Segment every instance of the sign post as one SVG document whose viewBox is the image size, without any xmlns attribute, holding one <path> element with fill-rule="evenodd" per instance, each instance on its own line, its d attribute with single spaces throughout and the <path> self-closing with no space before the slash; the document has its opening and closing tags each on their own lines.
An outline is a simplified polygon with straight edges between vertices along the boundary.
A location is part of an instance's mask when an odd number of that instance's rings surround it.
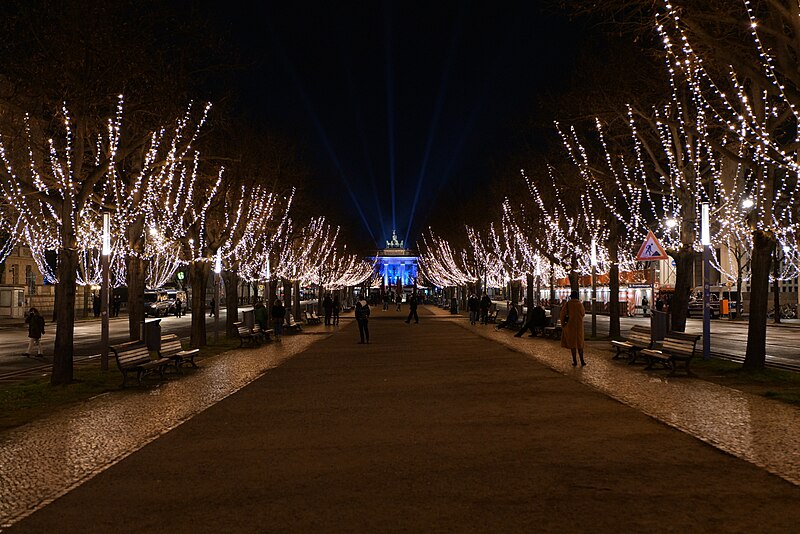
<svg viewBox="0 0 800 534">
<path fill-rule="evenodd" d="M 646 261 L 667 260 L 668 257 L 662 246 L 652 231 L 648 231 L 647 237 L 640 248 L 635 260 L 639 261 Z"/>
</svg>

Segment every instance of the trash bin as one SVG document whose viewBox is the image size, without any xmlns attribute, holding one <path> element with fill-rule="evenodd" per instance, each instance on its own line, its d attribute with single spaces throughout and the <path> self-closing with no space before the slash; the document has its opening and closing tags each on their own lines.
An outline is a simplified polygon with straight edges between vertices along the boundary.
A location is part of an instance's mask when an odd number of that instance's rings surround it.
<svg viewBox="0 0 800 534">
<path fill-rule="evenodd" d="M 142 337 L 149 351 L 159 351 L 160 349 L 161 334 L 160 319 L 147 319 L 142 322 Z"/>
<path fill-rule="evenodd" d="M 730 312 L 729 309 L 729 300 L 727 299 L 722 299 L 720 303 L 720 315 L 727 316 L 728 316 Z"/>
<path fill-rule="evenodd" d="M 457 298 L 451 298 L 450 309 L 450 313 L 453 314 L 458 314 L 458 303 Z"/>
<path fill-rule="evenodd" d="M 671 328 L 671 315 L 667 312 L 653 310 L 651 316 L 651 339 L 654 341 L 658 341 L 663 340 Z"/>
</svg>

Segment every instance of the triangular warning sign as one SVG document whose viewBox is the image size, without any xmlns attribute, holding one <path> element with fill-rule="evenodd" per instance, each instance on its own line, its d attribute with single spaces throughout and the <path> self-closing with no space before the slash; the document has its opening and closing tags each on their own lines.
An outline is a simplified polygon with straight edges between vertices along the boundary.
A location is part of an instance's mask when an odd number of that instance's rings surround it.
<svg viewBox="0 0 800 534">
<path fill-rule="evenodd" d="M 638 261 L 644 261 L 667 260 L 668 257 L 663 248 L 651 230 L 649 231 L 647 237 L 638 252 L 636 259 Z"/>
</svg>

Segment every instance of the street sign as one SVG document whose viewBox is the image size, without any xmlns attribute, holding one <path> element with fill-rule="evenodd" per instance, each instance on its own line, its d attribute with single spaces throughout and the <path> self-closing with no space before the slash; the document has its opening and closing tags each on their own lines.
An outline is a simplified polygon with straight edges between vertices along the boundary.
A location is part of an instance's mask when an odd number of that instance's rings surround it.
<svg viewBox="0 0 800 534">
<path fill-rule="evenodd" d="M 663 248 L 651 230 L 649 231 L 647 237 L 641 247 L 636 257 L 636 261 L 644 261 L 667 260 L 668 257 Z"/>
</svg>

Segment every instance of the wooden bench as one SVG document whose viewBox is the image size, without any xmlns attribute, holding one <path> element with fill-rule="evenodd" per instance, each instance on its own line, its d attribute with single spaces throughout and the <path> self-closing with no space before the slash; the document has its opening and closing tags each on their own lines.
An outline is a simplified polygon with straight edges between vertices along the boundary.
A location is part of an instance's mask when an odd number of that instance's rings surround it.
<svg viewBox="0 0 800 534">
<path fill-rule="evenodd" d="M 619 359 L 623 352 L 627 353 L 631 364 L 635 362 L 639 352 L 644 349 L 649 349 L 652 347 L 651 330 L 648 326 L 633 325 L 626 339 L 621 341 L 616 340 L 612 340 L 611 344 L 617 351 L 612 359 Z"/>
<path fill-rule="evenodd" d="M 111 346 L 110 348 L 114 353 L 117 365 L 123 376 L 122 388 L 126 384 L 128 373 L 135 373 L 140 385 L 143 377 L 157 371 L 163 379 L 164 368 L 172 363 L 169 358 L 161 358 L 155 359 L 151 358 L 150 352 L 144 343 L 140 341 L 135 341 Z"/>
<path fill-rule="evenodd" d="M 253 328 L 252 333 L 258 337 L 260 341 L 271 341 L 272 337 L 271 337 L 274 332 L 274 329 L 262 329 L 258 323 L 255 323 Z"/>
<path fill-rule="evenodd" d="M 313 325 L 320 324 L 320 319 L 316 316 L 315 316 L 314 312 L 303 311 L 305 323 L 309 325 Z"/>
<path fill-rule="evenodd" d="M 677 370 L 677 362 L 684 362 L 684 369 L 688 376 L 692 374 L 689 368 L 690 362 L 694 355 L 697 343 L 701 336 L 693 334 L 688 334 L 680 332 L 671 332 L 666 336 L 660 349 L 641 349 L 640 354 L 648 360 L 648 365 L 645 369 L 651 369 L 655 363 L 661 363 L 665 368 L 671 368 L 673 376 Z"/>
<path fill-rule="evenodd" d="M 284 326 L 285 329 L 290 330 L 294 332 L 298 332 L 302 331 L 301 325 L 295 321 L 291 313 L 287 313 L 287 314 Z"/>
<path fill-rule="evenodd" d="M 552 315 L 552 311 L 550 316 L 546 318 L 547 322 L 545 326 L 541 329 L 543 337 L 550 337 L 554 339 L 560 339 L 562 334 L 562 328 L 563 326 L 560 321 L 560 314 Z"/>
<path fill-rule="evenodd" d="M 161 348 L 159 351 L 159 357 L 169 359 L 177 371 L 180 372 L 180 367 L 188 364 L 195 368 L 199 368 L 193 359 L 200 353 L 199 349 L 195 349 L 183 350 L 181 342 L 177 335 L 172 334 L 161 337 Z"/>
<path fill-rule="evenodd" d="M 238 347 L 243 347 L 245 342 L 249 342 L 251 346 L 255 346 L 259 344 L 260 333 L 258 334 L 254 333 L 248 326 L 241 322 L 237 322 L 233 324 L 237 329 L 237 333 L 240 340 L 240 346 Z"/>
</svg>

